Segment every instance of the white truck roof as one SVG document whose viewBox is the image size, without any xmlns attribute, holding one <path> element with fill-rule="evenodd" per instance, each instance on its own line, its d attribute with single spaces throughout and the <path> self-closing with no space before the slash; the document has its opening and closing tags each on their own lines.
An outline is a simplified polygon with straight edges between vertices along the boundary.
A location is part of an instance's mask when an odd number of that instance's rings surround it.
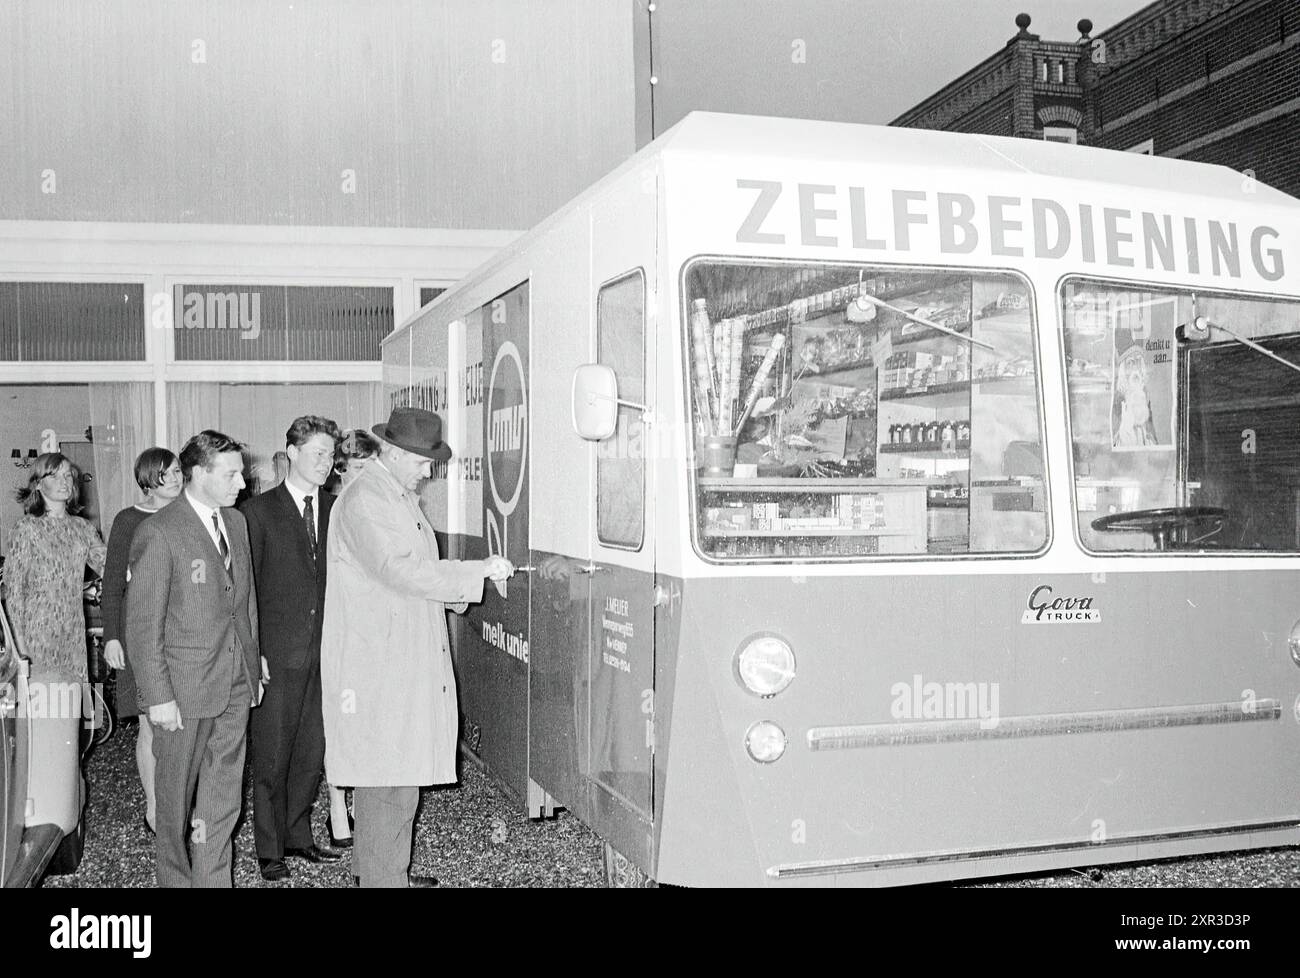
<svg viewBox="0 0 1300 978">
<path fill-rule="evenodd" d="M 1051 194 L 1067 185 L 1075 188 L 1062 196 L 1102 198 L 1106 187 L 1121 189 L 1127 198 L 1137 190 L 1144 201 L 1172 212 L 1187 210 L 1186 202 L 1194 198 L 1199 216 L 1218 216 L 1213 200 L 1222 200 L 1224 217 L 1233 213 L 1300 231 L 1300 201 L 1224 166 L 1038 140 L 861 124 L 694 111 L 662 135 L 499 252 L 457 284 L 456 293 L 488 277 L 533 244 L 574 208 L 598 199 L 622 178 L 660 156 L 671 174 L 689 174 L 692 160 L 720 163 L 735 159 L 739 173 L 753 175 L 747 161 L 761 162 L 764 169 L 797 172 L 800 164 L 860 167 L 896 182 L 898 175 L 926 170 L 947 178 L 950 186 L 978 184 L 1023 185 L 1026 192 Z M 396 335 L 430 312 L 427 306 L 396 329 Z"/>
<path fill-rule="evenodd" d="M 1198 196 L 1219 196 L 1236 201 L 1300 209 L 1300 200 L 1257 182 L 1250 184 L 1247 176 L 1224 166 L 1040 140 L 873 125 L 703 112 L 693 112 L 636 155 L 651 153 L 780 158 L 866 164 L 875 162 L 902 169 L 942 166 L 1014 176 L 1022 174 L 1164 191 L 1193 182 Z"/>
</svg>

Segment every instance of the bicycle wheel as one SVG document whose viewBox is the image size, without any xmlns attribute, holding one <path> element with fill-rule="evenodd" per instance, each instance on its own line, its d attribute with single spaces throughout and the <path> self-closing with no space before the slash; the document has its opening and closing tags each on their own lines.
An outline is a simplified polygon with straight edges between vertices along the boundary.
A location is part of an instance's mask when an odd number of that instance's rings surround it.
<svg viewBox="0 0 1300 978">
<path fill-rule="evenodd" d="M 90 701 L 86 704 L 88 716 L 84 717 L 81 741 L 81 753 L 84 761 L 94 749 L 109 740 L 115 731 L 117 721 L 102 692 L 102 687 L 97 684 L 90 684 Z"/>
<path fill-rule="evenodd" d="M 94 730 L 93 743 L 95 747 L 101 745 L 110 739 L 115 731 L 117 723 L 114 712 L 106 697 L 103 695 L 102 688 L 96 688 L 95 692 L 96 716 L 97 724 Z"/>
</svg>

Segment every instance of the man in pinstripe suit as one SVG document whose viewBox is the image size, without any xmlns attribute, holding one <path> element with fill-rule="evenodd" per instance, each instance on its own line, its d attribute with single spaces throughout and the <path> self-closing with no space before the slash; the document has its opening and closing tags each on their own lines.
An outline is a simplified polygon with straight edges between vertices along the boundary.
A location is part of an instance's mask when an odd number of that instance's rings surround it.
<svg viewBox="0 0 1300 978">
<path fill-rule="evenodd" d="M 132 542 L 125 608 L 126 648 L 150 722 L 155 724 L 157 881 L 162 887 L 230 887 L 232 883 L 232 833 L 241 808 L 247 721 L 250 707 L 260 702 L 267 664 L 259 657 L 257 611 L 245 519 L 232 505 L 244 485 L 242 445 L 225 435 L 209 429 L 189 439 L 179 457 L 186 484 L 182 498 L 140 525 Z"/>
</svg>

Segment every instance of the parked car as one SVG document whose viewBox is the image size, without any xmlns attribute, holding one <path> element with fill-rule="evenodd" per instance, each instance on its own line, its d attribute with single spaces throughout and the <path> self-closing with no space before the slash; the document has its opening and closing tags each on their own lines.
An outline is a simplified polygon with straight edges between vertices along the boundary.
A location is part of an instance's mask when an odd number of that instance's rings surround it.
<svg viewBox="0 0 1300 978">
<path fill-rule="evenodd" d="M 84 840 L 85 783 L 81 766 L 82 721 L 79 692 L 75 697 L 58 695 L 30 680 L 30 664 L 18 647 L 4 603 L 0 600 L 0 882 L 5 887 L 37 886 L 46 874 L 73 873 L 80 863 Z"/>
</svg>

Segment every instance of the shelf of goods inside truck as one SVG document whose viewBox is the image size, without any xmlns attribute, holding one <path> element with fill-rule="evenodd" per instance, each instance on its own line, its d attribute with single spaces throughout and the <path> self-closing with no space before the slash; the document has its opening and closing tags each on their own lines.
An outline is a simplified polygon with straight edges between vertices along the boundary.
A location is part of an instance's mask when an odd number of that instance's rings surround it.
<svg viewBox="0 0 1300 978">
<path fill-rule="evenodd" d="M 915 388 L 897 388 L 882 390 L 879 396 L 880 401 L 919 400 L 942 401 L 946 403 L 960 403 L 962 396 L 973 386 L 985 388 L 984 393 L 1006 394 L 1034 394 L 1034 378 L 1030 375 L 1015 375 L 981 376 L 976 375 L 973 379 Z"/>
<path fill-rule="evenodd" d="M 820 492 L 841 493 L 854 490 L 871 491 L 882 489 L 940 485 L 947 484 L 944 480 L 928 478 L 815 478 L 789 477 L 702 477 L 697 480 L 699 488 L 710 491 L 779 492 Z"/>
<path fill-rule="evenodd" d="M 817 371 L 810 370 L 802 374 L 799 379 L 814 381 L 845 374 L 874 369 L 875 365 L 872 359 L 868 358 L 864 360 L 827 366 Z"/>
<path fill-rule="evenodd" d="M 886 454 L 894 454 L 933 459 L 957 459 L 969 457 L 970 441 L 957 442 L 955 448 L 942 448 L 935 442 L 907 443 L 891 443 L 879 446 L 879 452 Z"/>
<path fill-rule="evenodd" d="M 911 388 L 893 388 L 880 391 L 879 401 L 887 401 L 948 398 L 956 403 L 958 399 L 952 399 L 950 395 L 957 395 L 964 394 L 969 391 L 971 384 L 969 380 L 954 381 L 954 382 Z"/>
<path fill-rule="evenodd" d="M 968 553 L 970 548 L 968 539 L 963 536 L 955 536 L 951 537 L 934 537 L 929 539 L 927 543 L 927 551 L 930 555 Z"/>
<path fill-rule="evenodd" d="M 841 527 L 798 527 L 771 529 L 749 529 L 713 528 L 705 527 L 702 532 L 705 537 L 781 537 L 794 538 L 809 537 L 910 536 L 913 531 L 884 528 Z"/>
</svg>

